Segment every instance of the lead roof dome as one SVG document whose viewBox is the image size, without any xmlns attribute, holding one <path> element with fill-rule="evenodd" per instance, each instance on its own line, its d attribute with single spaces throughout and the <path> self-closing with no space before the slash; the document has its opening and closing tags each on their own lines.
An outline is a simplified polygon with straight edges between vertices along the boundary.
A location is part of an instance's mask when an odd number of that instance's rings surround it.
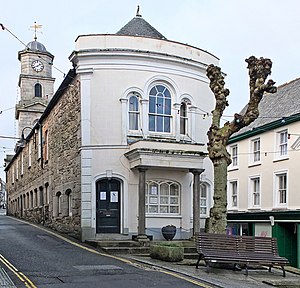
<svg viewBox="0 0 300 288">
<path fill-rule="evenodd" d="M 35 40 L 30 42 L 27 45 L 28 49 L 33 51 L 46 52 L 47 52 L 46 47 L 41 43 Z"/>
</svg>

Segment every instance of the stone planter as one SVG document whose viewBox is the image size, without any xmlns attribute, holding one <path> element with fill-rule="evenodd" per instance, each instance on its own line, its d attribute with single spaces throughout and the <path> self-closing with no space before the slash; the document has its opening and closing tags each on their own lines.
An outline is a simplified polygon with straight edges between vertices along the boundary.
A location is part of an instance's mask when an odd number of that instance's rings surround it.
<svg viewBox="0 0 300 288">
<path fill-rule="evenodd" d="M 164 238 L 168 241 L 170 241 L 175 237 L 176 233 L 176 226 L 172 225 L 169 225 L 162 227 L 161 231 Z"/>
<path fill-rule="evenodd" d="M 150 257 L 154 259 L 157 259 L 169 262 L 175 262 L 182 261 L 184 258 L 184 248 L 181 246 L 174 244 L 158 244 L 156 245 L 152 245 L 150 248 Z"/>
</svg>

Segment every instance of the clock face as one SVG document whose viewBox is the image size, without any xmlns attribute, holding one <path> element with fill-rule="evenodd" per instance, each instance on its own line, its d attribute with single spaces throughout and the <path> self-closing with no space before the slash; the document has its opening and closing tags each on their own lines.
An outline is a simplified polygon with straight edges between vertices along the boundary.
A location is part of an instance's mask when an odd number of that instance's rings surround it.
<svg viewBox="0 0 300 288">
<path fill-rule="evenodd" d="M 37 60 L 34 60 L 31 65 L 33 69 L 37 72 L 41 72 L 44 68 L 44 66 L 41 61 Z"/>
</svg>

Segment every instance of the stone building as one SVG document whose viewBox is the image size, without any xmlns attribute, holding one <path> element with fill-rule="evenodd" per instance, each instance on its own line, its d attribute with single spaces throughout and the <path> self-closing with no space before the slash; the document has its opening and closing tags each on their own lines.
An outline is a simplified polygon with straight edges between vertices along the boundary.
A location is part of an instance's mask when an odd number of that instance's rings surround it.
<svg viewBox="0 0 300 288">
<path fill-rule="evenodd" d="M 18 85 L 20 89 L 20 100 L 16 107 L 16 111 L 15 116 L 18 122 L 19 136 L 23 133 L 26 135 L 41 116 L 51 98 L 52 98 L 54 89 L 54 82 L 55 80 L 52 76 L 52 65 L 54 57 L 51 53 L 47 51 L 45 46 L 41 43 L 37 41 L 36 36 L 34 41 L 29 42 L 24 50 L 18 52 L 18 58 L 21 63 L 21 71 Z M 29 128 L 26 132 L 26 128 Z"/>
<path fill-rule="evenodd" d="M 6 191 L 6 184 L 0 177 L 0 208 L 6 208 L 6 199 L 7 198 Z"/>
<path fill-rule="evenodd" d="M 214 98 L 209 87 L 205 69 L 210 63 L 218 65 L 218 58 L 201 49 L 167 39 L 138 14 L 115 34 L 80 35 L 76 40 L 76 46 L 69 58 L 75 68 L 65 78 L 37 123 L 6 168 L 9 196 L 9 213 L 43 223 L 58 230 L 73 234 L 83 240 L 98 238 L 104 236 L 114 238 L 121 235 L 126 238 L 151 236 L 160 240 L 162 227 L 171 224 L 177 227 L 176 239 L 188 238 L 203 227 L 212 203 L 212 168 L 206 153 L 207 131 L 210 124 L 208 114 L 214 107 Z"/>
</svg>

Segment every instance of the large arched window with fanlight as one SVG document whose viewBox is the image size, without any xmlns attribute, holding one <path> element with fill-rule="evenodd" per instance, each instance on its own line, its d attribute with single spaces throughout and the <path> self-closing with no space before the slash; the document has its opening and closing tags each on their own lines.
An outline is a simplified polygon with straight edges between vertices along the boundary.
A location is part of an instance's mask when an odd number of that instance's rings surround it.
<svg viewBox="0 0 300 288">
<path fill-rule="evenodd" d="M 40 83 L 36 83 L 34 87 L 34 93 L 35 97 L 42 97 L 42 85 Z"/>
<path fill-rule="evenodd" d="M 158 132 L 167 132 L 167 133 L 171 132 L 171 117 L 172 119 L 171 110 L 171 94 L 168 88 L 163 85 L 156 85 L 150 90 L 149 97 L 149 131 Z"/>
</svg>

